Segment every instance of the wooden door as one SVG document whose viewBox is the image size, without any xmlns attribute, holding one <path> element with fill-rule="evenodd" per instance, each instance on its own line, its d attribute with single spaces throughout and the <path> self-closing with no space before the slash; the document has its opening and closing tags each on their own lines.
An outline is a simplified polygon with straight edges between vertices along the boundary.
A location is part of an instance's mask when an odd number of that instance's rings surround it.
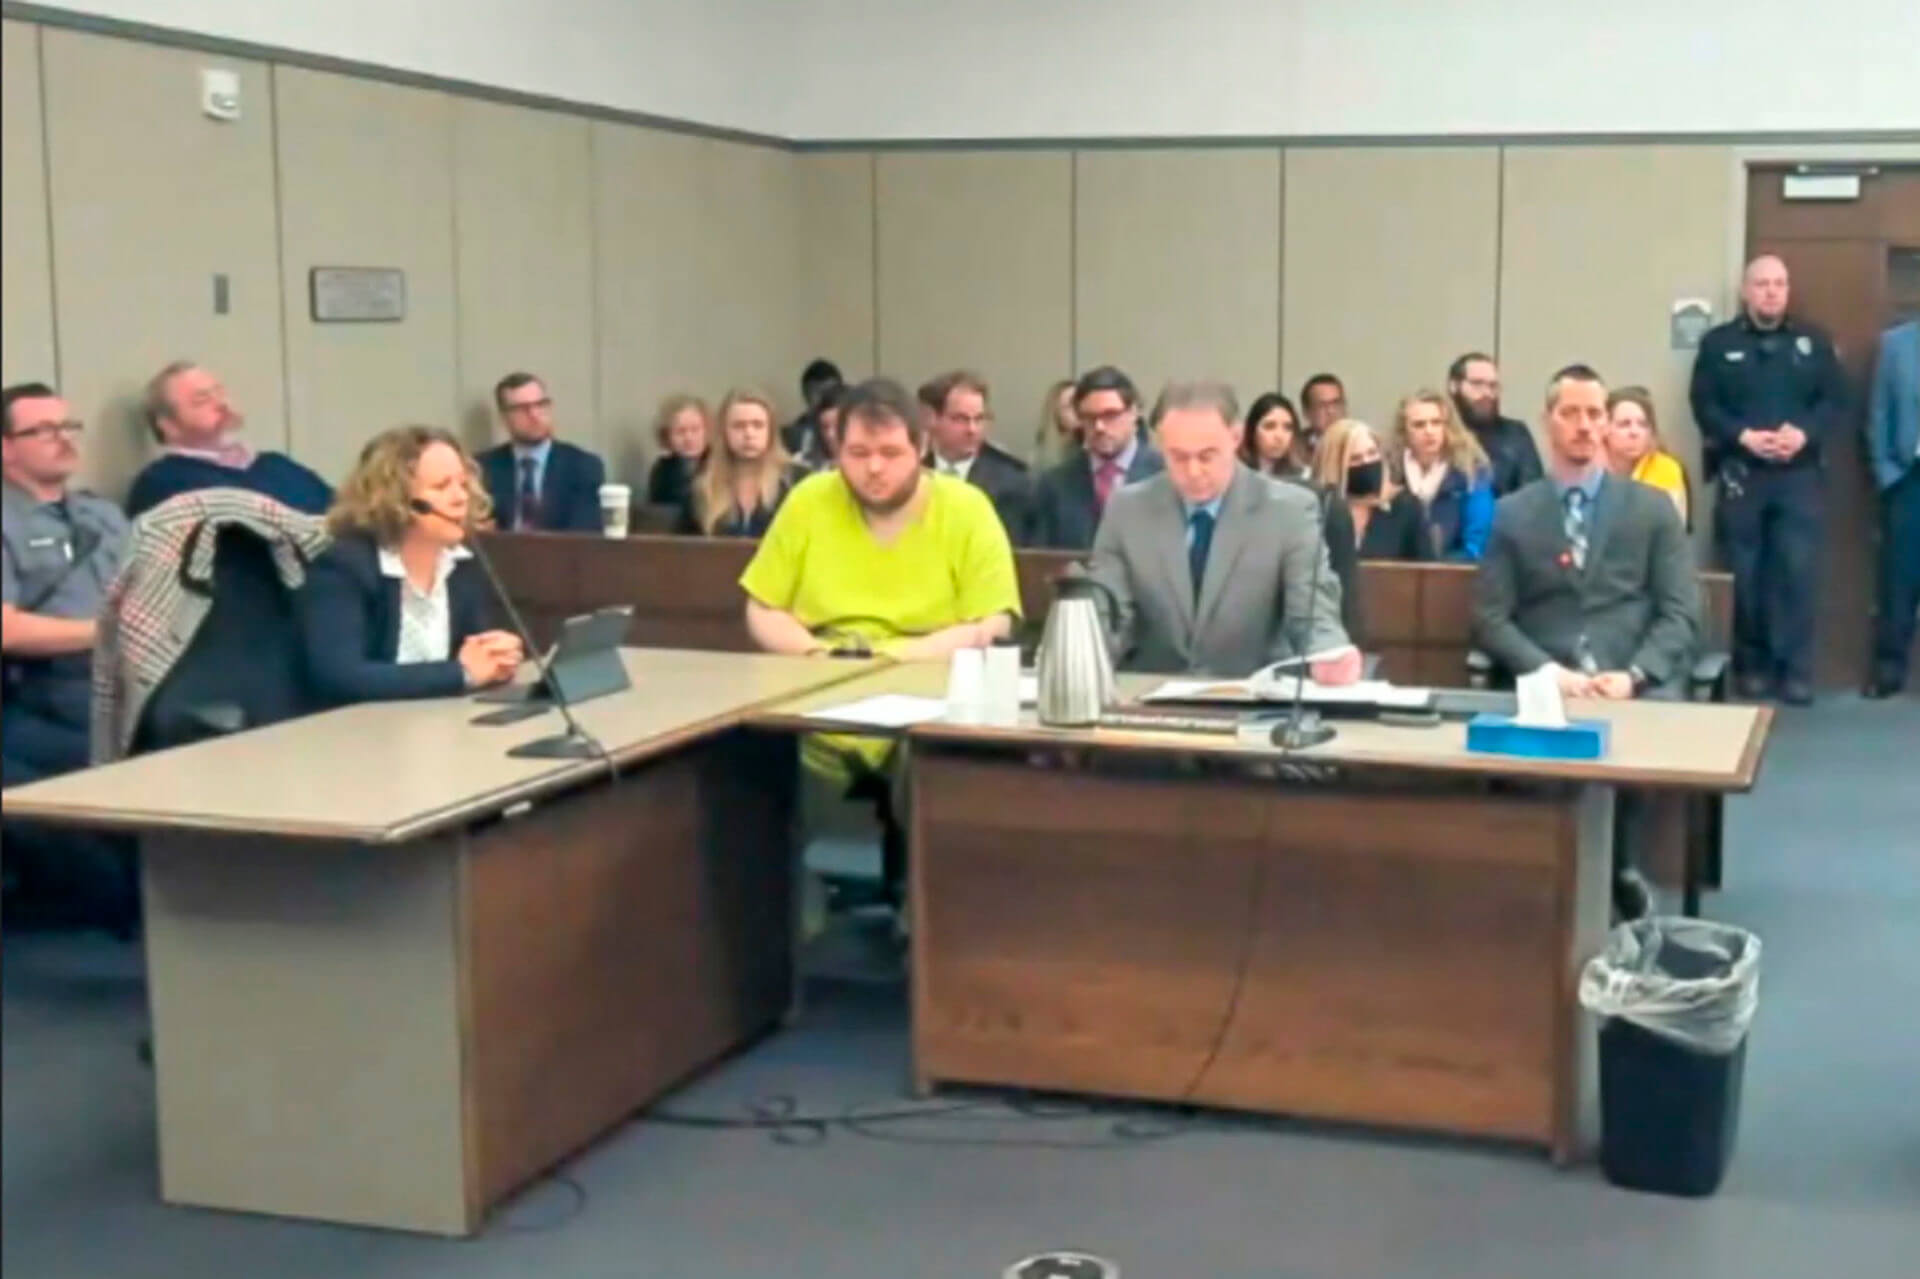
<svg viewBox="0 0 1920 1279">
<path fill-rule="evenodd" d="M 1777 253 L 1791 273 L 1791 313 L 1833 335 L 1852 392 L 1843 429 L 1826 447 L 1826 535 L 1818 587 L 1816 681 L 1824 688 L 1859 688 L 1868 674 L 1879 548 L 1878 498 L 1864 459 L 1863 432 L 1866 390 L 1880 334 L 1900 317 L 1920 309 L 1920 166 L 1883 166 L 1863 179 L 1860 197 L 1852 200 L 1788 201 L 1782 198 L 1782 179 L 1791 167 L 1753 167 L 1748 174 L 1747 254 Z"/>
</svg>

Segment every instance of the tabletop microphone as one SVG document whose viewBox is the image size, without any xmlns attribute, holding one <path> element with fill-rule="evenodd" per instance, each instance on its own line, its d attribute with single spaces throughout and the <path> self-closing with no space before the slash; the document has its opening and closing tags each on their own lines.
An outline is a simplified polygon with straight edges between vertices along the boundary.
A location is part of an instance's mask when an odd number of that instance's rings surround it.
<svg viewBox="0 0 1920 1279">
<path fill-rule="evenodd" d="M 510 749 L 508 755 L 527 758 L 599 758 L 614 772 L 615 765 L 607 749 L 577 721 L 567 696 L 558 679 L 538 657 L 538 647 L 485 549 L 477 539 L 467 539 L 466 544 L 522 642 L 524 652 L 540 672 L 538 682 L 562 717 L 566 733 L 529 742 Z M 409 501 L 410 508 L 417 514 L 435 517 L 468 532 L 465 521 L 446 514 L 424 499 L 414 498 Z"/>
<path fill-rule="evenodd" d="M 1296 685 L 1293 703 L 1286 718 L 1273 729 L 1271 743 L 1285 752 L 1299 751 L 1324 744 L 1336 736 L 1335 728 L 1324 721 L 1317 711 L 1307 712 L 1304 706 L 1305 685 L 1311 674 L 1309 655 L 1312 649 L 1318 602 L 1318 587 L 1322 562 L 1329 557 L 1325 533 L 1331 489 L 1323 486 L 1316 488 L 1315 531 L 1320 535 L 1316 540 L 1314 565 L 1310 581 L 1309 605 L 1302 635 L 1296 637 L 1300 667 L 1295 673 Z"/>
</svg>

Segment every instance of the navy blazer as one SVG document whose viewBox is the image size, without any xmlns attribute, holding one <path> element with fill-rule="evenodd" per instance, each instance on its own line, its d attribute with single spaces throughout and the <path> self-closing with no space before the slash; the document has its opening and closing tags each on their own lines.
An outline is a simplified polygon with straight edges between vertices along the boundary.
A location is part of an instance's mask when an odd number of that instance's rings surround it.
<svg viewBox="0 0 1920 1279">
<path fill-rule="evenodd" d="M 1033 495 L 1028 544 L 1041 549 L 1087 550 L 1092 547 L 1101 515 L 1096 506 L 1092 464 L 1087 453 L 1077 450 L 1040 476 Z M 1132 484 L 1164 471 L 1164 461 L 1142 435 L 1123 484 Z"/>
<path fill-rule="evenodd" d="M 381 573 L 377 547 L 372 537 L 348 533 L 312 564 L 296 603 L 309 688 L 318 701 L 330 705 L 459 695 L 465 688 L 464 672 L 456 656 L 467 637 L 494 628 L 492 598 L 482 571 L 470 558 L 457 564 L 448 577 L 449 617 L 449 652 L 445 661 L 398 664 L 402 580 Z"/>
<path fill-rule="evenodd" d="M 542 477 L 539 531 L 600 533 L 603 528 L 598 491 L 605 482 L 605 465 L 596 454 L 553 438 Z M 494 506 L 496 526 L 503 530 L 518 530 L 516 514 L 518 480 L 512 444 L 503 444 L 479 454 L 477 460 Z"/>
<path fill-rule="evenodd" d="M 1920 448 L 1920 322 L 1906 322 L 1883 333 L 1871 390 L 1867 420 L 1868 456 L 1878 486 L 1885 491 L 1897 483 L 1916 462 L 1916 450 Z"/>
</svg>

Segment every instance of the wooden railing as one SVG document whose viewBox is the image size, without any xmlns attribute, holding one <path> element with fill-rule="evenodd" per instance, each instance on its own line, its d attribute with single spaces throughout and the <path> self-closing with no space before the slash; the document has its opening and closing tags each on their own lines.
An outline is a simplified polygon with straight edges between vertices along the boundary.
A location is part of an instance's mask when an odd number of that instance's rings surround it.
<svg viewBox="0 0 1920 1279">
<path fill-rule="evenodd" d="M 629 642 L 639 646 L 739 651 L 750 647 L 743 620 L 743 596 L 737 582 L 756 546 L 745 540 L 642 535 L 616 540 L 574 535 L 486 534 L 486 545 L 515 601 L 542 643 L 548 642 L 563 618 L 607 605 L 628 605 L 635 610 Z M 1406 684 L 1450 686 L 1464 683 L 1474 568 L 1469 565 L 1368 562 L 1359 566 L 1358 586 L 1363 648 L 1381 655 L 1383 676 Z M 1028 619 L 1043 619 L 1052 597 L 1052 580 L 1081 556 L 1070 552 L 1020 550 L 1015 553 L 1023 610 Z M 1731 621 L 1731 578 L 1722 572 L 1700 574 L 1708 647 L 1725 650 Z"/>
</svg>

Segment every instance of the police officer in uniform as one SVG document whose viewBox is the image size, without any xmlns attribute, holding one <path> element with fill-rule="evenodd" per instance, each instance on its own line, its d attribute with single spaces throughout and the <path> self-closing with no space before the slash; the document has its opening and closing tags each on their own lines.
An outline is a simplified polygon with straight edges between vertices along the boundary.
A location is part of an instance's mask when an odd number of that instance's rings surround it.
<svg viewBox="0 0 1920 1279">
<path fill-rule="evenodd" d="M 1846 387 L 1830 338 L 1788 315 L 1789 275 L 1780 258 L 1765 254 L 1748 263 L 1743 278 L 1741 316 L 1706 333 L 1698 351 L 1690 386 L 1691 406 L 1701 434 L 1708 474 L 1719 476 L 1717 528 L 1721 551 L 1735 579 L 1734 663 L 1741 695 L 1757 699 L 1776 693 L 1789 704 L 1804 705 L 1812 700 L 1815 582 L 1822 529 L 1822 445 L 1840 427 Z"/>
<path fill-rule="evenodd" d="M 5 787 L 85 767 L 89 759 L 90 663 L 100 605 L 120 566 L 128 541 L 128 522 L 112 501 L 68 487 L 79 461 L 78 443 L 83 428 L 57 393 L 43 383 L 25 383 L 0 390 L 0 460 L 4 470 L 0 647 L 4 655 L 4 703 L 0 710 Z M 10 829 L 7 838 L 10 870 L 24 860 L 93 900 L 95 921 L 123 928 L 132 905 L 130 868 L 123 846 L 95 838 Z"/>
</svg>

